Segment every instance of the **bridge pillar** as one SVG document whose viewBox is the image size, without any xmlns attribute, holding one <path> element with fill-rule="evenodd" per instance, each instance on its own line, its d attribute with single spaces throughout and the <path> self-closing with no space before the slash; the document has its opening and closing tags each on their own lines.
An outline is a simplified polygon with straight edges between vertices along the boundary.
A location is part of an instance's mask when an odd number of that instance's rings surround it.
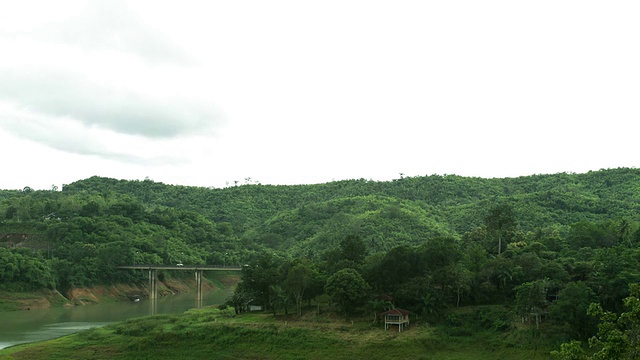
<svg viewBox="0 0 640 360">
<path fill-rule="evenodd" d="M 157 288 L 157 269 L 150 269 L 149 272 L 149 299 L 153 300 L 157 299 L 158 295 Z"/>
<path fill-rule="evenodd" d="M 202 280 L 203 270 L 196 270 L 195 272 L 196 284 L 197 291 L 196 298 L 196 305 L 198 308 L 202 307 L 203 301 Z"/>
</svg>

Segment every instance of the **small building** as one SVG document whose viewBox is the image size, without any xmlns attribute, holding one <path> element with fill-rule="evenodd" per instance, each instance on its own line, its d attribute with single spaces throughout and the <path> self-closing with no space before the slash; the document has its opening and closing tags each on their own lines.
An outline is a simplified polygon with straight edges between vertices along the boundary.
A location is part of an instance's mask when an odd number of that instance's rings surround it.
<svg viewBox="0 0 640 360">
<path fill-rule="evenodd" d="M 410 311 L 398 308 L 396 308 L 385 312 L 380 315 L 384 316 L 385 324 L 385 331 L 391 326 L 396 325 L 398 326 L 398 333 L 405 329 L 405 327 L 409 325 L 409 317 Z"/>
</svg>

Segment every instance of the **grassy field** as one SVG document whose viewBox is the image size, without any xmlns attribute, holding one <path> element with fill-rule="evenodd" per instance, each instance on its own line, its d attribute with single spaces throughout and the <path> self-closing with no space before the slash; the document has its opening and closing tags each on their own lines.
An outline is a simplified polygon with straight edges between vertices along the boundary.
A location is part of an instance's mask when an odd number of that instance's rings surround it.
<svg viewBox="0 0 640 360">
<path fill-rule="evenodd" d="M 0 351 L 0 360 L 15 359 L 193 359 L 367 359 L 403 358 L 408 359 L 475 359 L 549 359 L 549 351 L 556 347 L 556 343 L 541 336 L 541 332 L 528 327 L 518 328 L 511 325 L 506 328 L 495 311 L 473 310 L 455 314 L 435 327 L 421 321 L 414 321 L 408 329 L 401 333 L 391 330 L 385 331 L 383 324 L 372 324 L 371 319 L 356 319 L 352 322 L 333 317 L 309 315 L 300 320 L 266 314 L 243 314 L 235 317 L 231 309 L 204 308 L 191 310 L 182 315 L 163 315 L 134 319 L 100 328 L 96 328 L 69 336 L 41 343 L 22 345 Z"/>
</svg>

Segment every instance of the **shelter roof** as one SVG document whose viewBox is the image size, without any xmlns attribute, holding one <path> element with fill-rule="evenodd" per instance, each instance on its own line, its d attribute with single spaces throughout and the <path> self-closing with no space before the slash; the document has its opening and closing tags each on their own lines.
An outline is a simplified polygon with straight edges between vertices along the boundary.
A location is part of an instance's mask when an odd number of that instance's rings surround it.
<svg viewBox="0 0 640 360">
<path fill-rule="evenodd" d="M 406 310 L 398 308 L 395 308 L 382 313 L 379 315 L 400 315 L 405 316 L 411 314 L 411 311 Z"/>
</svg>

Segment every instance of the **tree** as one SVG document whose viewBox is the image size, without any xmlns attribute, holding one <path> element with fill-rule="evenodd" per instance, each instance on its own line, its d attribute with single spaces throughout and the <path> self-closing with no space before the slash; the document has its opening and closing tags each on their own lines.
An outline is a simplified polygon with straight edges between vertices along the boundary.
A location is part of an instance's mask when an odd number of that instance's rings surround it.
<svg viewBox="0 0 640 360">
<path fill-rule="evenodd" d="M 252 294 L 253 298 L 256 303 L 261 304 L 266 308 L 274 302 L 273 286 L 277 285 L 278 273 L 278 267 L 276 262 L 272 255 L 264 252 L 255 263 L 243 267 L 242 272 L 242 281 L 237 285 L 236 291 L 243 291 Z"/>
<path fill-rule="evenodd" d="M 302 302 L 304 297 L 305 291 L 312 287 L 314 279 L 317 275 L 317 272 L 311 268 L 310 264 L 305 262 L 300 262 L 289 268 L 284 284 L 285 288 L 291 293 L 296 303 L 296 308 L 298 317 L 302 317 Z"/>
<path fill-rule="evenodd" d="M 0 289 L 19 290 L 34 290 L 44 288 L 53 289 L 55 284 L 54 276 L 48 263 L 40 254 L 34 254 L 30 251 L 26 249 L 13 249 L 11 250 L 0 247 Z"/>
<path fill-rule="evenodd" d="M 427 264 L 427 260 L 421 258 L 415 248 L 406 245 L 402 245 L 393 248 L 385 254 L 370 256 L 364 266 L 364 274 L 367 280 L 374 288 L 379 293 L 394 293 L 410 278 L 424 275 Z"/>
<path fill-rule="evenodd" d="M 574 249 L 579 249 L 583 247 L 597 248 L 600 247 L 610 247 L 616 245 L 618 241 L 618 235 L 614 229 L 612 229 L 611 224 L 606 222 L 579 222 L 571 225 L 570 231 L 566 241 L 569 246 Z"/>
<path fill-rule="evenodd" d="M 428 277 L 422 276 L 417 276 L 405 281 L 394 295 L 398 305 L 403 308 L 429 316 L 434 315 L 441 311 L 447 305 L 443 298 L 443 294 L 442 290 L 436 288 Z"/>
<path fill-rule="evenodd" d="M 600 304 L 607 310 L 619 311 L 623 305 L 623 301 L 629 294 L 629 289 L 628 284 L 635 282 L 640 278 L 640 264 L 637 254 L 622 246 L 616 246 L 611 248 L 597 249 L 595 252 L 594 273 L 589 283 L 592 288 L 596 290 L 600 298 Z"/>
<path fill-rule="evenodd" d="M 515 288 L 516 294 L 516 306 L 518 314 L 524 318 L 526 317 L 530 323 L 530 316 L 534 314 L 536 322 L 536 326 L 539 326 L 541 315 L 547 304 L 546 296 L 547 294 L 547 284 L 546 280 L 536 280 L 536 281 L 524 283 Z"/>
<path fill-rule="evenodd" d="M 435 294 L 447 304 L 454 304 L 458 305 L 463 291 L 470 281 L 470 277 L 467 271 L 462 264 L 463 254 L 461 250 L 459 242 L 455 239 L 450 237 L 437 237 L 427 240 L 418 250 L 420 263 L 425 264 L 422 273 L 429 275 L 433 293 Z"/>
<path fill-rule="evenodd" d="M 278 285 L 271 285 L 270 288 L 270 303 L 274 317 L 276 314 L 276 310 L 281 307 L 284 311 L 284 314 L 287 315 L 292 298 L 291 293 L 282 288 L 282 286 Z"/>
<path fill-rule="evenodd" d="M 356 265 L 362 264 L 366 255 L 366 246 L 363 240 L 359 236 L 355 235 L 350 235 L 341 241 L 340 245 L 340 249 L 341 259 L 349 261 Z"/>
<path fill-rule="evenodd" d="M 632 245 L 631 242 L 631 236 L 633 232 L 632 226 L 630 222 L 625 219 L 623 219 L 619 221 L 617 228 L 617 235 L 619 239 L 620 243 L 630 246 Z"/>
<path fill-rule="evenodd" d="M 640 358 L 640 313 L 640 284 L 632 284 L 629 286 L 631 295 L 624 299 L 624 312 L 619 315 L 613 312 L 605 311 L 600 304 L 592 303 L 586 312 L 590 315 L 599 318 L 598 332 L 596 336 L 589 339 L 589 346 L 596 351 L 588 357 L 577 340 L 562 344 L 559 351 L 552 351 L 554 358 L 561 360 L 613 360 L 636 359 Z"/>
<path fill-rule="evenodd" d="M 449 267 L 453 285 L 455 287 L 456 297 L 456 307 L 459 307 L 461 299 L 463 292 L 470 290 L 471 278 L 471 272 L 467 269 L 461 264 L 456 264 Z"/>
<path fill-rule="evenodd" d="M 517 280 L 522 272 L 522 268 L 515 266 L 513 260 L 503 256 L 488 259 L 478 275 L 479 278 L 491 283 L 495 286 L 490 295 L 494 298 L 499 295 L 503 296 L 505 299 L 512 296 L 512 291 L 516 284 L 523 283 Z"/>
<path fill-rule="evenodd" d="M 389 300 L 384 299 L 379 297 L 377 297 L 368 301 L 367 305 L 369 309 L 374 312 L 373 322 L 374 324 L 378 322 L 379 317 L 379 313 L 389 310 L 393 309 L 394 307 L 393 303 Z"/>
<path fill-rule="evenodd" d="M 514 210 L 511 206 L 507 204 L 495 206 L 489 210 L 489 214 L 485 218 L 485 224 L 489 235 L 493 240 L 497 240 L 498 244 L 498 250 L 497 254 L 500 255 L 507 242 L 511 237 L 516 228 L 516 222 Z"/>
<path fill-rule="evenodd" d="M 361 276 L 355 269 L 347 268 L 339 271 L 329 277 L 325 286 L 325 290 L 335 303 L 344 311 L 345 315 L 353 314 L 356 308 L 364 303 L 371 287 Z"/>
<path fill-rule="evenodd" d="M 588 360 L 586 353 L 582 347 L 581 341 L 569 341 L 571 342 L 561 344 L 559 351 L 555 350 L 551 352 L 552 357 L 559 360 Z"/>
<path fill-rule="evenodd" d="M 598 334 L 589 340 L 589 345 L 599 350 L 590 357 L 595 360 L 620 359 L 636 359 L 640 358 L 640 319 L 640 284 L 632 284 L 629 286 L 631 295 L 624 299 L 624 312 L 618 316 L 618 315 L 612 312 L 606 311 L 598 304 L 592 304 L 588 310 L 589 315 L 600 317 L 600 323 L 598 326 Z"/>
<path fill-rule="evenodd" d="M 420 257 L 420 261 L 424 263 L 429 271 L 431 271 L 453 265 L 459 262 L 463 257 L 458 241 L 451 237 L 437 237 L 428 240 L 420 247 L 418 252 Z"/>
<path fill-rule="evenodd" d="M 234 307 L 236 314 L 247 311 L 248 310 L 248 306 L 253 300 L 253 294 L 243 289 L 236 288 L 236 290 L 231 297 L 227 299 L 227 303 Z"/>
<path fill-rule="evenodd" d="M 557 301 L 550 306 L 550 313 L 553 320 L 558 323 L 566 325 L 571 331 L 574 336 L 581 340 L 586 340 L 596 332 L 596 319 L 588 315 L 587 311 L 591 303 L 597 300 L 593 291 L 582 281 L 568 283 L 566 287 L 559 292 Z"/>
</svg>

